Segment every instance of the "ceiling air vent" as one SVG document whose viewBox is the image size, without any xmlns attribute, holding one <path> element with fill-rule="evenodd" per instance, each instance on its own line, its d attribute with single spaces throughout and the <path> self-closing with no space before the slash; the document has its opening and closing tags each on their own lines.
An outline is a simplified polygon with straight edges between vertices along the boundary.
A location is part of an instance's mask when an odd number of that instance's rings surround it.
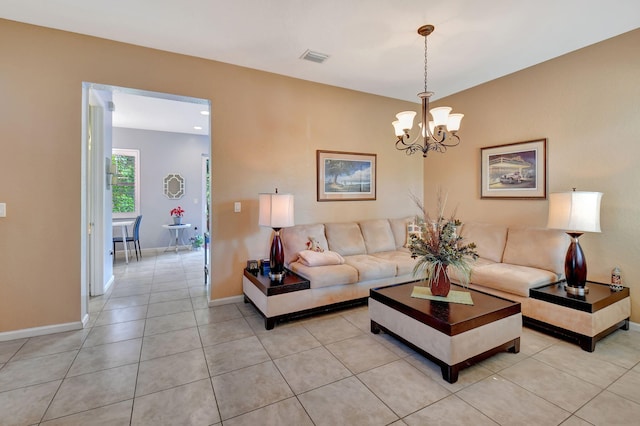
<svg viewBox="0 0 640 426">
<path fill-rule="evenodd" d="M 306 50 L 302 55 L 300 58 L 306 60 L 317 63 L 322 63 L 328 59 L 329 55 L 309 50 Z"/>
</svg>

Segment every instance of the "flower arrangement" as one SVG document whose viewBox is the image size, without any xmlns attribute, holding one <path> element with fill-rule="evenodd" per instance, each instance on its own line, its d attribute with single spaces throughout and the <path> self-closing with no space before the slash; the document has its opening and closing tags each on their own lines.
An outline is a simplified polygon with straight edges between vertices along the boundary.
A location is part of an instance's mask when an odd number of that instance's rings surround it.
<svg viewBox="0 0 640 426">
<path fill-rule="evenodd" d="M 177 208 L 173 208 L 170 212 L 170 215 L 173 217 L 183 217 L 185 210 L 183 209 L 179 206 L 175 207 Z"/>
<path fill-rule="evenodd" d="M 444 218 L 444 208 L 446 204 L 446 197 L 439 190 L 437 198 L 438 215 L 436 219 L 431 218 L 420 201 L 415 196 L 413 198 L 421 212 L 421 216 L 416 216 L 416 223 L 421 232 L 411 235 L 408 247 L 411 252 L 412 257 L 418 259 L 413 271 L 414 276 L 422 276 L 429 284 L 433 291 L 433 284 L 443 275 L 449 281 L 447 266 L 455 269 L 462 285 L 467 286 L 469 282 L 471 273 L 471 262 L 477 259 L 476 244 L 472 242 L 462 245 L 462 237 L 458 235 L 457 228 L 462 223 L 455 218 L 455 210 L 449 218 Z"/>
</svg>

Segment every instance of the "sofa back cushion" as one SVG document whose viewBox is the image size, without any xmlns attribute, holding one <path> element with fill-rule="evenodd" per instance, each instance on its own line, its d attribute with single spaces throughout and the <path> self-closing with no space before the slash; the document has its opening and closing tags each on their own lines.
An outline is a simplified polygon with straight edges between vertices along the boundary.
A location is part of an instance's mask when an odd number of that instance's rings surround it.
<svg viewBox="0 0 640 426">
<path fill-rule="evenodd" d="M 502 260 L 507 238 L 507 232 L 508 228 L 506 226 L 493 224 L 473 222 L 465 222 L 462 227 L 461 234 L 464 243 L 474 242 L 477 247 L 477 252 L 480 257 L 496 262 L 501 262 Z"/>
<path fill-rule="evenodd" d="M 389 221 L 386 219 L 378 219 L 359 222 L 359 224 L 364 240 L 367 254 L 396 250 L 396 242 Z"/>
<path fill-rule="evenodd" d="M 331 223 L 325 224 L 325 232 L 329 250 L 334 251 L 344 256 L 359 254 L 366 254 L 366 249 L 364 239 L 358 223 L 354 222 L 349 222 L 347 223 Z"/>
<path fill-rule="evenodd" d="M 415 221 L 415 217 L 407 217 L 409 218 L 389 219 L 389 223 L 395 240 L 396 249 L 400 249 L 406 245 L 408 234 L 408 225 L 414 221 Z"/>
<path fill-rule="evenodd" d="M 281 229 L 281 238 L 285 253 L 285 265 L 289 265 L 297 256 L 300 251 L 307 249 L 306 245 L 310 237 L 314 238 L 323 250 L 328 250 L 328 244 L 325 235 L 325 228 L 323 224 L 309 224 L 305 225 L 298 225 L 291 227 Z"/>
<path fill-rule="evenodd" d="M 553 272 L 560 276 L 564 276 L 564 261 L 566 252 L 570 242 L 568 235 L 564 231 L 544 228 L 524 227 L 513 227 L 509 229 L 503 260 L 504 263 L 519 265 L 542 269 Z"/>
</svg>

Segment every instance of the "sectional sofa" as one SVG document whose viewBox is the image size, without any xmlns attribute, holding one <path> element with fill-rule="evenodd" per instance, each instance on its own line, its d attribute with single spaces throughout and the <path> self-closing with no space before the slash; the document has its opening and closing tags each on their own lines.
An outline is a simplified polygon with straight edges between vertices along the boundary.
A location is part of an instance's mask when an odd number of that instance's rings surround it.
<svg viewBox="0 0 640 426">
<path fill-rule="evenodd" d="M 267 296 L 245 277 L 243 281 L 243 291 L 246 299 L 254 303 L 265 317 L 265 324 L 288 318 L 366 301 L 372 288 L 417 280 L 412 274 L 415 261 L 406 247 L 409 229 L 413 218 L 371 220 L 355 222 L 298 225 L 282 230 L 286 267 L 311 282 L 308 289 Z M 466 242 L 475 242 L 480 257 L 473 265 L 469 287 L 487 293 L 521 303 L 521 311 L 525 324 L 534 326 L 542 324 L 544 330 L 569 332 L 588 338 L 591 343 L 582 349 L 593 351 L 595 339 L 617 328 L 621 322 L 628 324 L 631 300 L 627 297 L 594 313 L 587 312 L 529 297 L 530 289 L 559 281 L 564 277 L 564 258 L 570 238 L 562 231 L 530 227 L 508 227 L 504 225 L 468 222 L 462 225 L 460 234 Z M 452 282 L 459 283 L 460 279 L 452 269 L 450 273 Z"/>
<path fill-rule="evenodd" d="M 270 318 L 331 308 L 340 305 L 365 301 L 371 288 L 406 282 L 417 279 L 412 275 L 415 262 L 407 248 L 408 228 L 413 218 L 371 220 L 356 222 L 297 225 L 281 230 L 286 267 L 310 281 L 310 289 L 266 297 L 258 292 L 247 282 L 242 283 L 245 295 L 255 303 L 266 317 Z M 568 245 L 568 236 L 560 231 L 537 228 L 523 228 L 477 223 L 468 223 L 462 226 L 461 235 L 469 241 L 476 242 L 480 257 L 474 265 L 470 287 L 522 303 L 522 313 L 537 318 L 536 312 L 540 307 L 528 299 L 528 289 L 557 281 L 562 277 L 564 253 Z M 459 278 L 452 274 L 452 282 L 459 282 Z M 320 252 L 309 251 L 310 246 Z"/>
</svg>

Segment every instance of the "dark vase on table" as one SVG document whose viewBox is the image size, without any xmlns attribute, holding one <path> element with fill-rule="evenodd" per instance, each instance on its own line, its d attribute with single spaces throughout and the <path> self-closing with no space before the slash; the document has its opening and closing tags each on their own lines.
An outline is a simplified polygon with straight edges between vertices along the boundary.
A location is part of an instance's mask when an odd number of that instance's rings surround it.
<svg viewBox="0 0 640 426">
<path fill-rule="evenodd" d="M 432 295 L 446 297 L 450 290 L 451 283 L 447 273 L 447 269 L 448 265 L 444 264 L 439 267 L 436 267 L 436 276 L 431 280 L 430 285 Z"/>
</svg>

